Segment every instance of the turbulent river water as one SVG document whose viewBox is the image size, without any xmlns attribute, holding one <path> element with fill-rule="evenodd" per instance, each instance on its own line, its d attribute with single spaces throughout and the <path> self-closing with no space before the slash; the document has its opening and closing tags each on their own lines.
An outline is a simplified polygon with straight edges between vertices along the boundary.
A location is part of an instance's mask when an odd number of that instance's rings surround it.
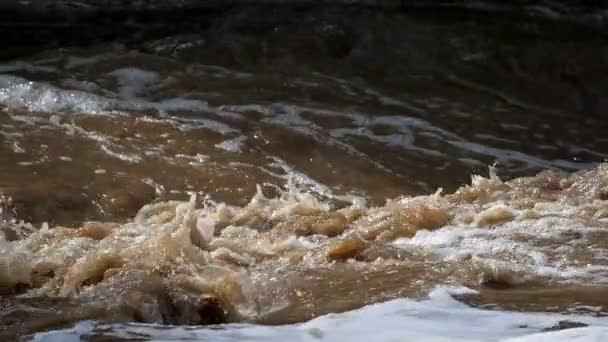
<svg viewBox="0 0 608 342">
<path fill-rule="evenodd" d="M 378 341 L 608 341 L 608 163 L 607 108 L 608 41 L 606 32 L 584 23 L 537 16 L 454 9 L 389 12 L 358 8 L 292 9 L 250 8 L 226 10 L 199 24 L 163 35 L 140 28 L 116 38 L 44 44 L 0 62 L 0 336 L 8 340 L 57 341 L 165 340 Z"/>
</svg>

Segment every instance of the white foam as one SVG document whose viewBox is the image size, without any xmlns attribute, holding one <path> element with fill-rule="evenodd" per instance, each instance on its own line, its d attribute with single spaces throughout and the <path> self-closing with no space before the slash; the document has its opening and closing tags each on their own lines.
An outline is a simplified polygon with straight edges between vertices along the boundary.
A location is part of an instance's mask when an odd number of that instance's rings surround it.
<svg viewBox="0 0 608 342">
<path fill-rule="evenodd" d="M 195 111 L 206 110 L 209 108 L 207 102 L 199 100 L 186 99 L 180 98 L 174 98 L 170 99 L 163 100 L 155 104 L 151 102 L 149 103 L 156 108 L 161 109 L 167 111 Z"/>
<path fill-rule="evenodd" d="M 114 151 L 106 144 L 100 144 L 100 149 L 108 155 L 117 159 L 130 163 L 138 163 L 142 161 L 142 159 L 139 155 L 124 152 L 120 152 Z"/>
<path fill-rule="evenodd" d="M 218 121 L 205 118 L 201 117 L 193 118 L 186 118 L 174 116 L 173 115 L 172 119 L 176 120 L 181 123 L 178 127 L 180 130 L 185 131 L 201 128 L 205 128 L 219 133 L 225 135 L 231 133 L 239 132 L 239 130 L 231 127 L 228 125 Z"/>
<path fill-rule="evenodd" d="M 0 75 L 0 104 L 4 104 L 10 109 L 25 109 L 31 112 L 61 114 L 77 113 L 82 114 L 102 114 L 109 115 L 114 114 L 118 111 L 142 111 L 148 109 L 155 109 L 163 114 L 174 111 L 205 111 L 210 108 L 205 101 L 190 99 L 175 98 L 163 99 L 157 102 L 144 99 L 138 97 L 155 79 L 156 73 L 137 69 L 117 69 L 113 75 L 117 77 L 121 87 L 120 94 L 121 99 L 117 99 L 98 95 L 83 91 L 62 89 L 43 82 L 35 82 L 16 76 Z M 218 122 L 215 126 L 224 125 Z M 222 132 L 228 129 L 221 127 Z"/>
<path fill-rule="evenodd" d="M 19 144 L 17 141 L 13 141 L 12 146 L 11 146 L 14 153 L 21 154 L 26 152 Z"/>
<path fill-rule="evenodd" d="M 446 262 L 458 262 L 464 260 L 470 260 L 480 266 L 498 270 L 514 272 L 527 277 L 548 277 L 557 281 L 570 282 L 576 279 L 588 282 L 605 283 L 608 266 L 600 265 L 580 265 L 576 263 L 579 247 L 577 241 L 561 244 L 559 248 L 555 249 L 555 240 L 561 238 L 562 234 L 576 231 L 584 236 L 595 229 L 577 220 L 576 215 L 568 206 L 557 204 L 547 205 L 543 209 L 544 217 L 532 220 L 517 219 L 492 228 L 463 224 L 450 225 L 435 231 L 419 230 L 414 237 L 397 239 L 392 244 L 410 251 L 419 250 L 436 254 Z M 599 255 L 604 251 L 587 249 L 587 251 Z M 587 239 L 580 239 L 582 244 L 588 243 Z M 530 237 L 525 240 L 521 238 L 522 234 Z"/>
<path fill-rule="evenodd" d="M 149 86 L 159 81 L 160 77 L 158 73 L 137 68 L 123 68 L 112 71 L 108 75 L 115 78 L 120 86 L 120 96 L 124 99 L 130 99 L 142 94 Z"/>
<path fill-rule="evenodd" d="M 205 155 L 201 154 L 192 155 L 182 154 L 179 154 L 175 155 L 175 158 L 182 159 L 187 161 L 189 165 L 194 166 L 200 166 L 206 163 L 209 157 Z"/>
<path fill-rule="evenodd" d="M 56 113 L 57 112 L 77 112 L 89 114 L 99 114 L 112 106 L 112 101 L 95 95 L 79 91 L 69 91 L 60 89 L 53 86 L 42 83 L 32 82 L 22 78 L 14 76 L 0 75 L 0 103 L 4 104 L 10 109 L 26 109 L 32 112 Z"/>
<path fill-rule="evenodd" d="M 290 191 L 299 191 L 304 190 L 308 192 L 311 192 L 326 198 L 339 200 L 351 203 L 355 207 L 362 208 L 366 207 L 366 198 L 352 194 L 338 195 L 334 194 L 332 190 L 327 186 L 323 184 L 303 173 L 298 171 L 282 159 L 273 156 L 268 158 L 273 161 L 269 166 L 280 169 L 285 173 L 283 174 L 279 174 L 262 168 L 262 170 L 278 178 L 288 180 L 286 185 Z"/>
<path fill-rule="evenodd" d="M 247 139 L 248 138 L 244 136 L 240 136 L 235 138 L 227 140 L 224 141 L 215 145 L 215 147 L 229 152 L 237 153 L 241 152 L 244 144 Z"/>
<path fill-rule="evenodd" d="M 82 338 L 88 335 L 92 332 L 95 326 L 93 322 L 84 321 L 76 324 L 73 328 L 61 330 L 62 331 L 55 332 L 39 333 L 32 337 L 31 342 L 80 342 Z"/>
<path fill-rule="evenodd" d="M 418 301 L 407 299 L 398 299 L 383 303 L 371 305 L 357 310 L 340 314 L 329 314 L 304 323 L 285 326 L 265 326 L 245 324 L 234 324 L 212 327 L 165 327 L 143 324 L 103 324 L 88 322 L 79 323 L 73 328 L 36 335 L 33 340 L 39 342 L 66 340 L 75 336 L 88 336 L 107 331 L 104 336 L 127 339 L 137 337 L 158 340 L 260 341 L 351 341 L 355 342 L 372 341 L 382 342 L 395 341 L 464 341 L 471 342 L 480 341 L 527 342 L 547 341 L 556 342 L 568 341 L 593 342 L 607 341 L 608 335 L 608 320 L 600 318 L 587 316 L 499 311 L 490 311 L 470 307 L 453 299 L 450 294 L 470 292 L 466 289 L 438 288 L 431 293 L 428 300 Z M 590 326 L 560 331 L 542 331 L 555 325 L 564 320 L 579 322 Z"/>
</svg>

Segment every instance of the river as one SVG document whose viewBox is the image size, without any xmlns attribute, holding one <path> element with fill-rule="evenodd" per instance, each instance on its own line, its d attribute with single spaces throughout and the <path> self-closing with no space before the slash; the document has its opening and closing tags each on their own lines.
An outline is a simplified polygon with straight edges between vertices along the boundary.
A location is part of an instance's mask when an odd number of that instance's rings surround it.
<svg viewBox="0 0 608 342">
<path fill-rule="evenodd" d="M 185 340 L 284 340 L 565 341 L 608 341 L 608 168 L 607 101 L 608 41 L 606 31 L 580 21 L 494 10 L 451 7 L 397 11 L 352 7 L 300 8 L 238 7 L 177 23 L 135 25 L 121 37 L 99 35 L 84 41 L 82 32 L 66 33 L 24 50 L 11 44 L 0 66 L 0 337 L 36 341 Z"/>
</svg>

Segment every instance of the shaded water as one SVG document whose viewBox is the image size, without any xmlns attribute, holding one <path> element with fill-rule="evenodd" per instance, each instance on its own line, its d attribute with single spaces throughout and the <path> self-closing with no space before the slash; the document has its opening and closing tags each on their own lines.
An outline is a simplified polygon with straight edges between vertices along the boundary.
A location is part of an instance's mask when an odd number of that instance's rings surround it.
<svg viewBox="0 0 608 342">
<path fill-rule="evenodd" d="M 230 10 L 210 19 L 205 30 L 162 37 L 142 35 L 138 40 L 95 42 L 85 46 L 42 47 L 35 55 L 4 61 L 0 68 L 0 189 L 2 193 L 0 223 L 4 237 L 0 242 L 1 335 L 11 338 L 80 323 L 74 330 L 58 331 L 58 337 L 74 334 L 91 340 L 165 338 L 254 338 L 259 335 L 277 339 L 298 336 L 299 324 L 264 334 L 257 325 L 241 328 L 161 328 L 161 324 L 194 325 L 234 322 L 291 324 L 396 298 L 411 298 L 357 311 L 351 325 L 397 306 L 428 313 L 430 326 L 459 313 L 477 320 L 489 313 L 484 309 L 551 312 L 539 316 L 499 311 L 496 319 L 528 326 L 519 330 L 504 326 L 504 334 L 461 335 L 467 340 L 514 337 L 542 331 L 568 318 L 601 326 L 608 311 L 608 169 L 602 162 L 608 153 L 604 73 L 608 70 L 608 46 L 605 33 L 582 25 L 524 16 L 462 11 L 395 13 L 358 9 L 273 10 L 252 8 Z M 387 337 L 449 338 L 422 330 L 419 335 L 399 335 L 399 324 L 387 325 Z M 451 293 L 476 309 L 455 302 L 440 286 L 446 285 L 472 288 Z M 323 338 L 328 317 L 308 323 Z M 605 328 L 589 327 L 584 336 L 606 336 Z M 437 305 L 455 310 L 436 314 Z M 152 323 L 156 325 L 129 325 L 124 322 Z"/>
</svg>

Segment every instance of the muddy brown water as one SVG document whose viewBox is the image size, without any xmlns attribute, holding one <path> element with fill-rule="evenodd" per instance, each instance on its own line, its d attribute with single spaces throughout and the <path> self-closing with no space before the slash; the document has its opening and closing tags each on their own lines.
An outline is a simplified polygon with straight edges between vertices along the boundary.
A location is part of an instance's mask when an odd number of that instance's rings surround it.
<svg viewBox="0 0 608 342">
<path fill-rule="evenodd" d="M 4 61 L 0 67 L 0 190 L 3 194 L 0 221 L 4 237 L 0 242 L 0 336 L 10 338 L 68 326 L 80 320 L 194 325 L 233 322 L 283 324 L 299 322 L 331 312 L 341 312 L 399 297 L 422 298 L 437 285 L 463 285 L 479 291 L 458 298 L 471 305 L 491 309 L 607 315 L 608 309 L 608 170 L 603 162 L 608 154 L 604 73 L 608 70 L 608 41 L 604 32 L 579 25 L 521 16 L 502 16 L 495 13 L 389 13 L 358 9 L 347 12 L 314 10 L 267 15 L 251 9 L 224 13 L 205 30 L 128 43 L 108 42 L 46 49 L 30 56 Z"/>
</svg>

